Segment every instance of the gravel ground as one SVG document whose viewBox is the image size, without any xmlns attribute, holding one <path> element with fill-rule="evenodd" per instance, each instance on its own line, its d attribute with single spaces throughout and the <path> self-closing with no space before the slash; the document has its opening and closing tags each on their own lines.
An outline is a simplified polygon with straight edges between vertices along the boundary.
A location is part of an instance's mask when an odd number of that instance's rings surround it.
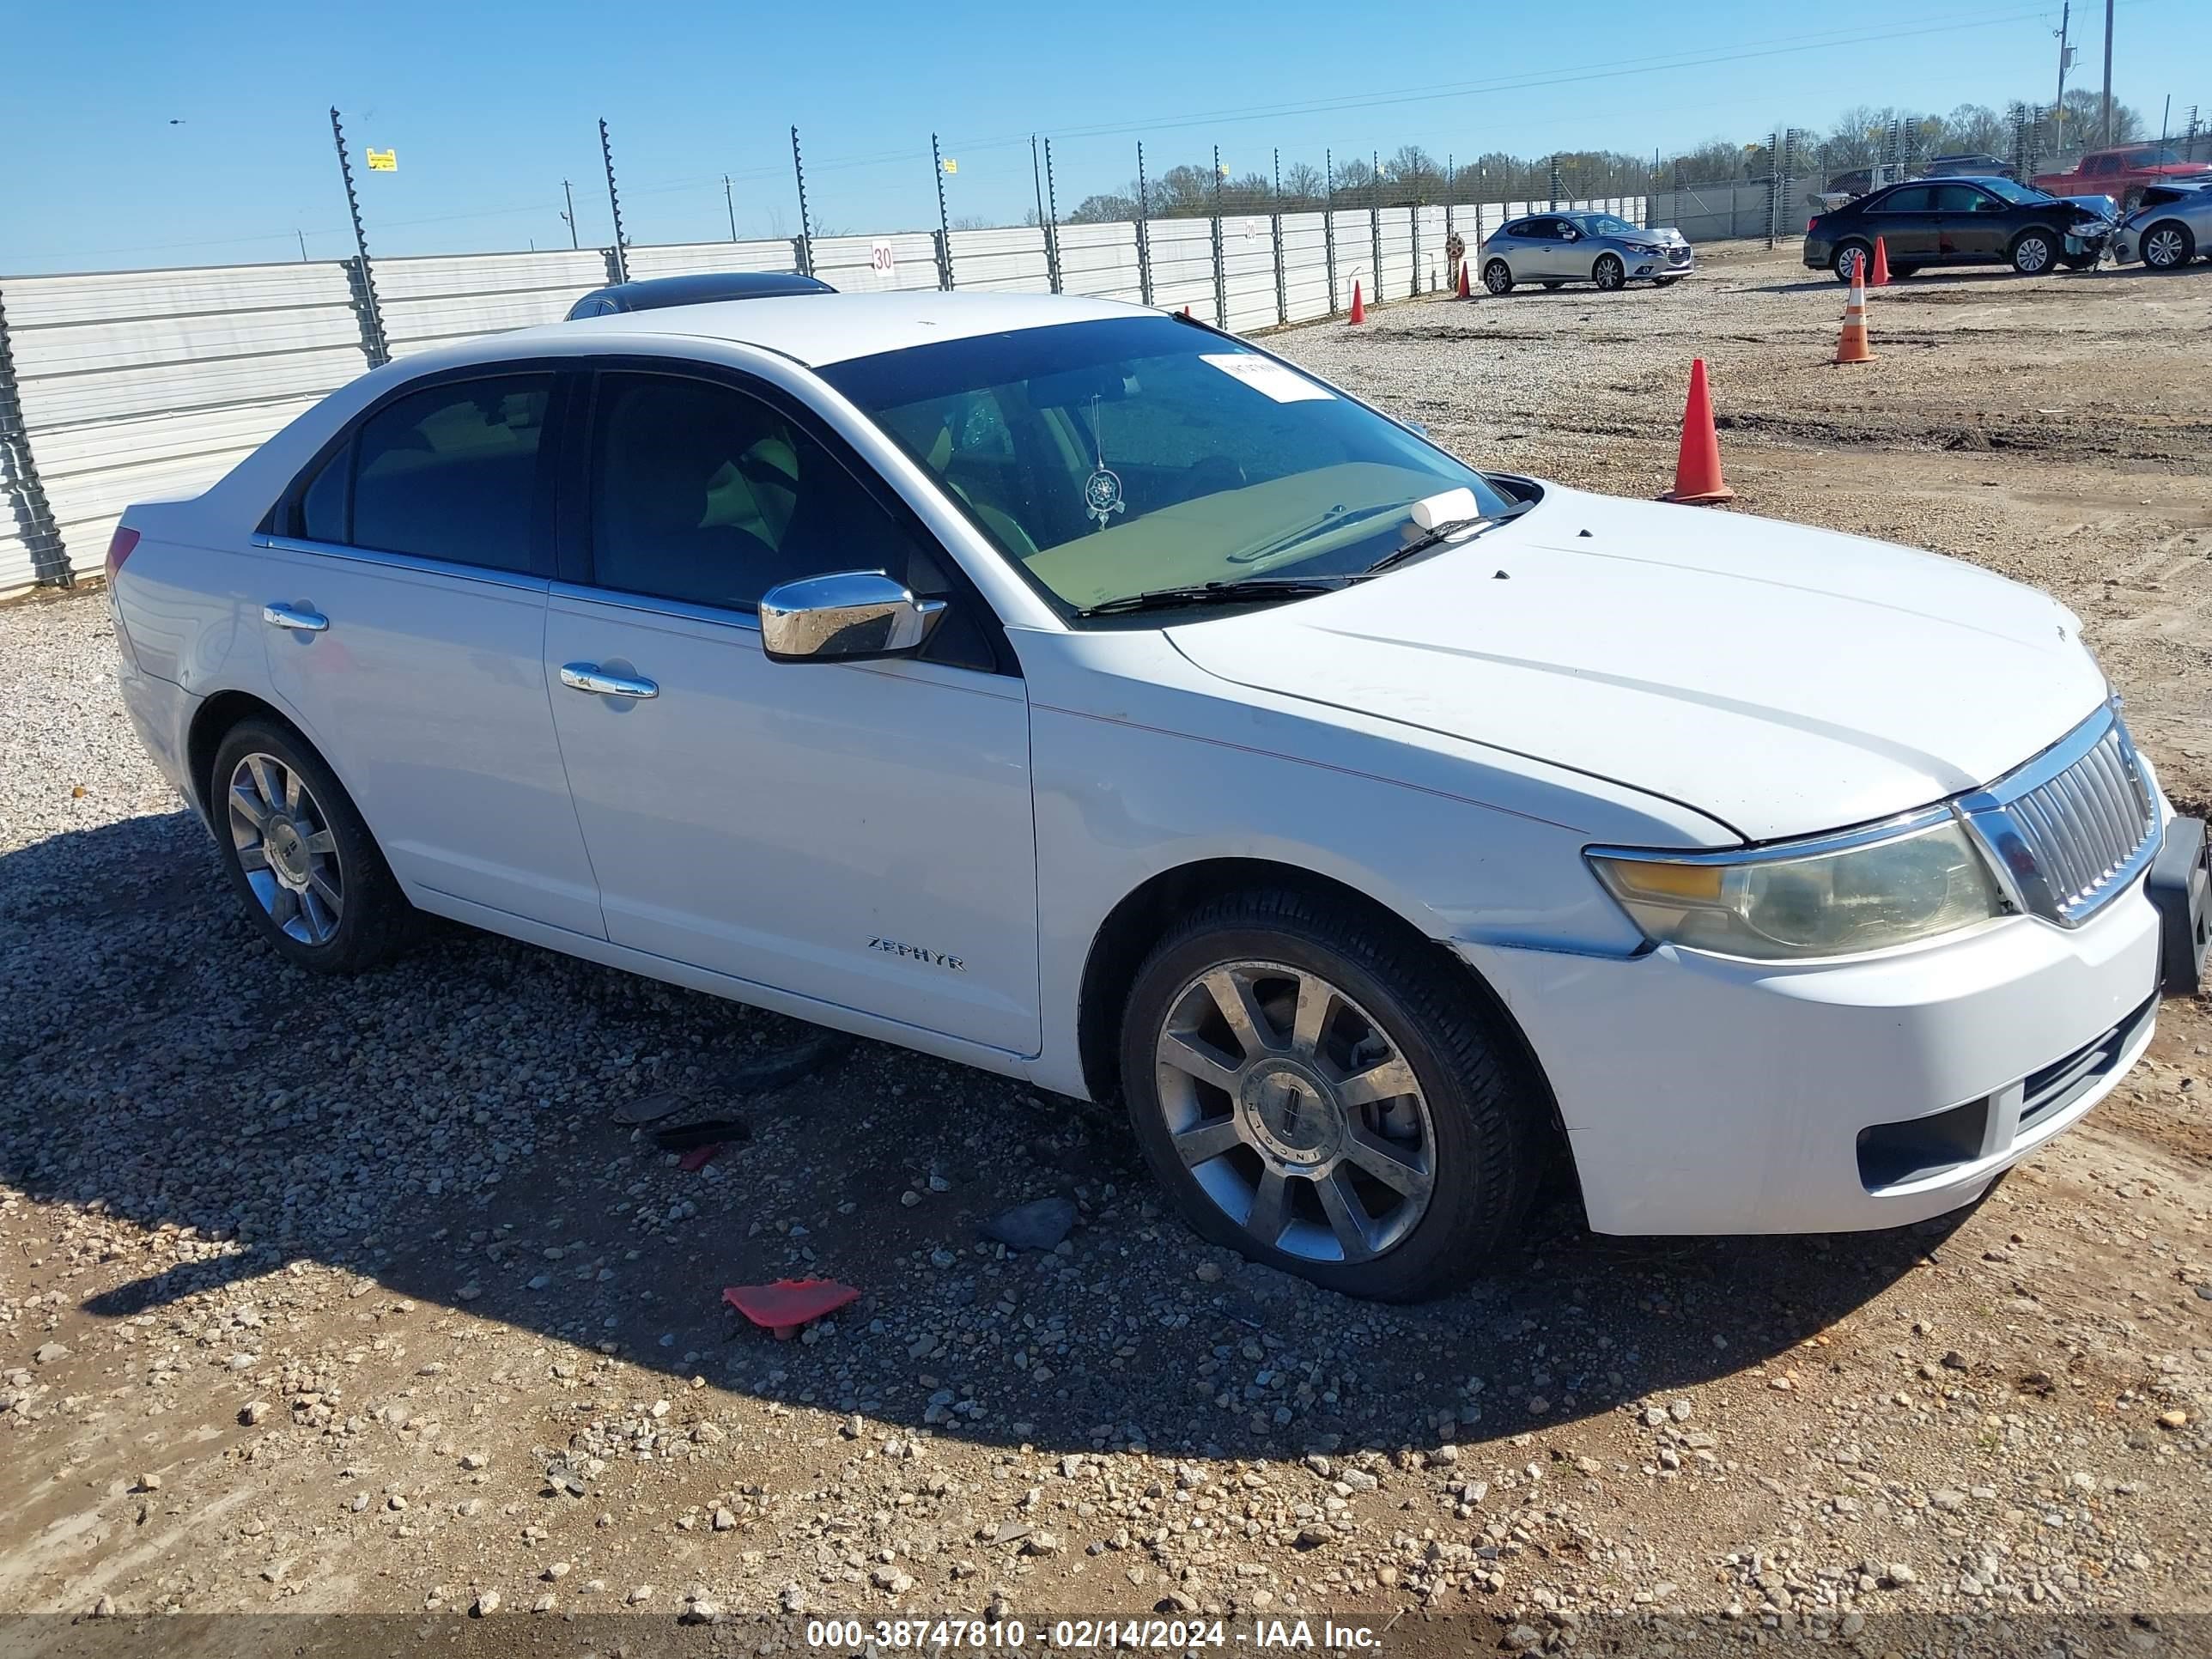
<svg viewBox="0 0 2212 1659">
<path fill-rule="evenodd" d="M 762 1611 L 781 1617 L 1177 1613 L 1249 1620 L 1364 1613 L 1397 1652 L 1605 1645 L 1623 1632 L 1837 1632 L 1867 1645 L 1907 1619 L 2058 1614 L 2021 1641 L 2184 1652 L 2212 1613 L 2212 1252 L 2207 1006 L 2169 1001 L 2153 1056 L 2088 1124 L 2032 1159 L 1972 1212 L 1899 1234 L 1753 1241 L 1600 1239 L 1561 1191 L 1491 1279 L 1446 1302 L 1402 1310 L 1346 1302 L 1196 1243 L 1160 1206 L 1115 1120 L 999 1079 L 864 1043 L 779 1089 L 749 1082 L 805 1028 L 494 938 L 441 927 L 393 969 L 356 983 L 309 982 L 259 946 L 222 885 L 209 841 L 143 759 L 115 696 L 105 605 L 86 594 L 0 611 L 0 1613 L 63 1614 L 4 1627 L 17 1646 L 51 1652 L 164 1613 L 479 1613 L 507 1630 L 605 1612 L 635 1638 Z M 2046 583 L 2081 611 L 2171 788 L 2207 797 L 2206 554 L 2212 551 L 2212 269 L 2172 279 L 1923 280 L 1876 298 L 1874 368 L 1821 368 L 1840 296 L 1778 258 L 1706 257 L 1710 273 L 1677 290 L 1410 305 L 1279 338 L 1288 353 L 1425 420 L 1467 454 L 1633 495 L 1664 486 L 1687 356 L 1712 362 L 1730 476 L 1748 510 L 1894 535 Z M 719 1300 L 723 1285 L 820 1272 L 863 1288 L 861 1301 L 787 1343 L 743 1325 Z M 666 1092 L 750 1121 L 752 1139 L 690 1173 L 614 1114 Z M 1079 1217 L 1056 1251 L 1010 1253 L 979 1231 L 1006 1206 L 1057 1194 Z"/>
</svg>

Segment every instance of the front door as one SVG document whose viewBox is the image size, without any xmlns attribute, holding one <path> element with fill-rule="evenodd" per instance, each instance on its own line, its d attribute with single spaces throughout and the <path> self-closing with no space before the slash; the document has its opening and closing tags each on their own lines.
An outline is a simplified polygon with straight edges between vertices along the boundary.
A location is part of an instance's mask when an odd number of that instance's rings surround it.
<svg viewBox="0 0 2212 1659">
<path fill-rule="evenodd" d="M 1941 223 L 1941 251 L 1944 259 L 1958 262 L 1986 262 L 2006 258 L 2010 236 L 2008 205 L 1986 191 L 1968 184 L 1951 184 L 1937 187 L 1936 209 Z"/>
<path fill-rule="evenodd" d="M 555 380 L 550 373 L 477 374 L 411 390 L 370 413 L 277 513 L 262 624 L 273 690 L 343 782 L 402 882 L 433 893 L 591 936 L 603 935 L 597 886 L 577 825 L 545 694 L 541 657 L 551 560 L 550 524 L 543 518 L 540 446 Z"/>
<path fill-rule="evenodd" d="M 578 817 L 596 870 L 610 939 L 638 951 L 1015 1054 L 1039 1046 L 1036 881 L 1025 686 L 993 647 L 977 598 L 950 580 L 941 550 L 808 420 L 777 398 L 714 380 L 644 371 L 599 374 L 585 471 L 589 497 L 567 521 L 583 544 L 577 582 L 556 585 L 549 603 L 544 669 Z M 774 663 L 762 652 L 756 605 L 764 590 L 799 576 L 848 569 L 884 570 L 951 606 L 923 659 L 862 663 Z"/>
</svg>

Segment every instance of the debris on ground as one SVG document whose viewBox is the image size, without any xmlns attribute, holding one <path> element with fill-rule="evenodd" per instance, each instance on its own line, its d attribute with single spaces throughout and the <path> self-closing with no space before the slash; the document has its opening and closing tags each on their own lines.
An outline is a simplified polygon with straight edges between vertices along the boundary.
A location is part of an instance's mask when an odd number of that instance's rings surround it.
<svg viewBox="0 0 2212 1659">
<path fill-rule="evenodd" d="M 1077 1221 L 1078 1210 L 1074 1201 L 1063 1196 L 1054 1196 L 1012 1206 L 983 1224 L 984 1236 L 1015 1249 L 1052 1251 L 1066 1237 Z"/>
</svg>

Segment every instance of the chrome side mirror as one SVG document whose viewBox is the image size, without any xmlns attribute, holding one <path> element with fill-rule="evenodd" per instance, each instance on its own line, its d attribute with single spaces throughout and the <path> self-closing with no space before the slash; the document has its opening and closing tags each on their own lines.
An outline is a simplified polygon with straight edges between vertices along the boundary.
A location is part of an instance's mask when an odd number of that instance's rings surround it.
<svg viewBox="0 0 2212 1659">
<path fill-rule="evenodd" d="M 917 600 L 904 586 L 880 572 L 854 571 L 806 578 L 779 585 L 764 593 L 758 608 L 764 653 L 771 661 L 861 660 L 913 654 L 925 643 L 945 610 L 942 599 Z"/>
</svg>

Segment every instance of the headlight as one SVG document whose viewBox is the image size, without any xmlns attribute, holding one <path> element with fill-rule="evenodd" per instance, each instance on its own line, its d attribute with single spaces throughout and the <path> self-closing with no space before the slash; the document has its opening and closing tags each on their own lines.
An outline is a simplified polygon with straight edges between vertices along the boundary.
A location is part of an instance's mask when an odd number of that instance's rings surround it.
<svg viewBox="0 0 2212 1659">
<path fill-rule="evenodd" d="M 1965 826 L 1948 814 L 1906 822 L 1891 830 L 1826 837 L 1754 852 L 1679 855 L 1592 848 L 1587 854 L 1598 878 L 1650 939 L 1721 954 L 1765 960 L 1836 956 L 1875 951 L 1942 934 L 2006 914 L 2008 908 L 1984 858 Z"/>
</svg>

